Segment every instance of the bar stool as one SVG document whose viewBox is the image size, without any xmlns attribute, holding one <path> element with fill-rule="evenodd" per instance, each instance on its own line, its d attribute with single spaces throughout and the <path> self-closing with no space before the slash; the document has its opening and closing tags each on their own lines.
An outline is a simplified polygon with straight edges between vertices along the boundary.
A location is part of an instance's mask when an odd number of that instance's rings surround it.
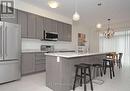
<svg viewBox="0 0 130 91">
<path fill-rule="evenodd" d="M 106 74 L 106 68 L 109 68 L 110 70 L 110 77 L 112 80 L 112 73 L 114 78 L 115 77 L 114 68 L 114 64 L 112 59 L 103 59 L 103 66 L 104 74 Z"/>
<path fill-rule="evenodd" d="M 75 77 L 73 86 L 73 90 L 75 90 L 75 88 L 76 82 L 79 77 L 80 81 L 80 86 L 82 86 L 82 77 L 84 80 L 84 91 L 86 91 L 86 76 L 90 76 L 89 77 L 91 89 L 93 91 L 93 87 L 91 75 L 91 64 L 86 64 L 82 63 L 80 64 L 74 65 L 76 68 Z M 78 75 L 79 71 L 79 69 L 81 73 L 79 74 Z M 88 69 L 88 73 L 86 72 Z"/>
<path fill-rule="evenodd" d="M 94 77 L 96 72 L 95 71 L 96 70 L 100 71 L 101 78 L 103 75 L 103 70 L 102 72 L 103 65 L 101 64 L 94 64 L 92 65 L 94 68 Z"/>
<path fill-rule="evenodd" d="M 94 75 L 93 83 L 100 85 L 102 85 L 104 82 L 102 79 L 97 77 L 97 72 L 99 72 L 101 77 L 103 76 L 103 65 L 101 64 L 93 64 L 92 66 L 94 70 L 93 71 L 93 75 L 94 73 L 93 77 Z M 99 75 L 98 74 L 98 76 L 99 76 Z"/>
</svg>

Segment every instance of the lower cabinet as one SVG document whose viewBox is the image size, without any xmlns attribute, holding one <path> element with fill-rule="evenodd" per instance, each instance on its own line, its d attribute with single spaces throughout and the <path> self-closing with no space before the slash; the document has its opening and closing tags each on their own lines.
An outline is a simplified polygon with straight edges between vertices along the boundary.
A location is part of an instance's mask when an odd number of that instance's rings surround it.
<svg viewBox="0 0 130 91">
<path fill-rule="evenodd" d="M 43 71 L 45 71 L 46 67 L 46 64 L 44 63 L 42 64 L 36 64 L 35 67 L 36 65 L 35 70 L 36 72 Z"/>
<path fill-rule="evenodd" d="M 43 71 L 47 70 L 46 69 L 45 57 L 44 53 L 39 53 L 41 52 L 37 53 L 22 53 L 22 75 L 30 74 L 33 73 Z"/>
<path fill-rule="evenodd" d="M 23 75 L 35 72 L 35 53 L 23 53 L 22 56 L 22 75 Z"/>
</svg>

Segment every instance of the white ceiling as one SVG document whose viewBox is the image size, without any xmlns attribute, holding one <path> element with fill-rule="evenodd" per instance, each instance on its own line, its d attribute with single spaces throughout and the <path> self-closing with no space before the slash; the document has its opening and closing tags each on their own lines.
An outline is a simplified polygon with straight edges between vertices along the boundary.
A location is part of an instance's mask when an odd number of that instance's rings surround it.
<svg viewBox="0 0 130 91">
<path fill-rule="evenodd" d="M 87 26 L 94 26 L 98 23 L 106 23 L 108 18 L 111 18 L 112 20 L 112 22 L 117 23 L 121 22 L 130 21 L 130 0 L 77 0 L 78 4 L 78 13 L 79 13 L 81 17 L 80 21 L 81 23 L 86 25 Z M 74 2 L 76 1 L 72 0 L 57 0 L 60 4 L 59 8 L 55 9 L 52 9 L 48 7 L 47 2 L 49 0 L 21 0 L 23 1 L 34 5 L 40 8 L 42 8 L 50 11 L 53 12 L 66 16 L 70 18 L 71 18 L 73 13 L 74 13 Z M 97 6 L 97 2 L 98 3 L 101 2 L 104 4 L 101 6 Z"/>
</svg>

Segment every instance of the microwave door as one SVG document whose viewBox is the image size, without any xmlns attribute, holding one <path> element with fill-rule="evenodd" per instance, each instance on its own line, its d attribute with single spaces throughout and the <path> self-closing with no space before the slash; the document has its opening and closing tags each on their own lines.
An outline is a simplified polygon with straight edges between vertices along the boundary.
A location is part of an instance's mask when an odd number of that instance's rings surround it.
<svg viewBox="0 0 130 91">
<path fill-rule="evenodd" d="M 0 22 L 0 61 L 4 60 L 3 59 L 3 22 Z"/>
</svg>

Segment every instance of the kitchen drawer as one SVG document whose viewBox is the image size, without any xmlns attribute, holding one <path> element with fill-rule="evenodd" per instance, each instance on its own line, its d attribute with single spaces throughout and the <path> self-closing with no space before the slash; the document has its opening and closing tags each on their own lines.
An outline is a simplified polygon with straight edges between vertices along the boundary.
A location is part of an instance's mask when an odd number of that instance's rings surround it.
<svg viewBox="0 0 130 91">
<path fill-rule="evenodd" d="M 41 59 L 39 60 L 35 60 L 36 65 L 37 64 L 42 64 L 47 62 L 45 62 L 46 60 L 45 59 Z"/>
<path fill-rule="evenodd" d="M 39 64 L 35 65 L 35 71 L 37 72 L 41 71 L 45 71 L 46 68 L 46 64 Z"/>
</svg>

